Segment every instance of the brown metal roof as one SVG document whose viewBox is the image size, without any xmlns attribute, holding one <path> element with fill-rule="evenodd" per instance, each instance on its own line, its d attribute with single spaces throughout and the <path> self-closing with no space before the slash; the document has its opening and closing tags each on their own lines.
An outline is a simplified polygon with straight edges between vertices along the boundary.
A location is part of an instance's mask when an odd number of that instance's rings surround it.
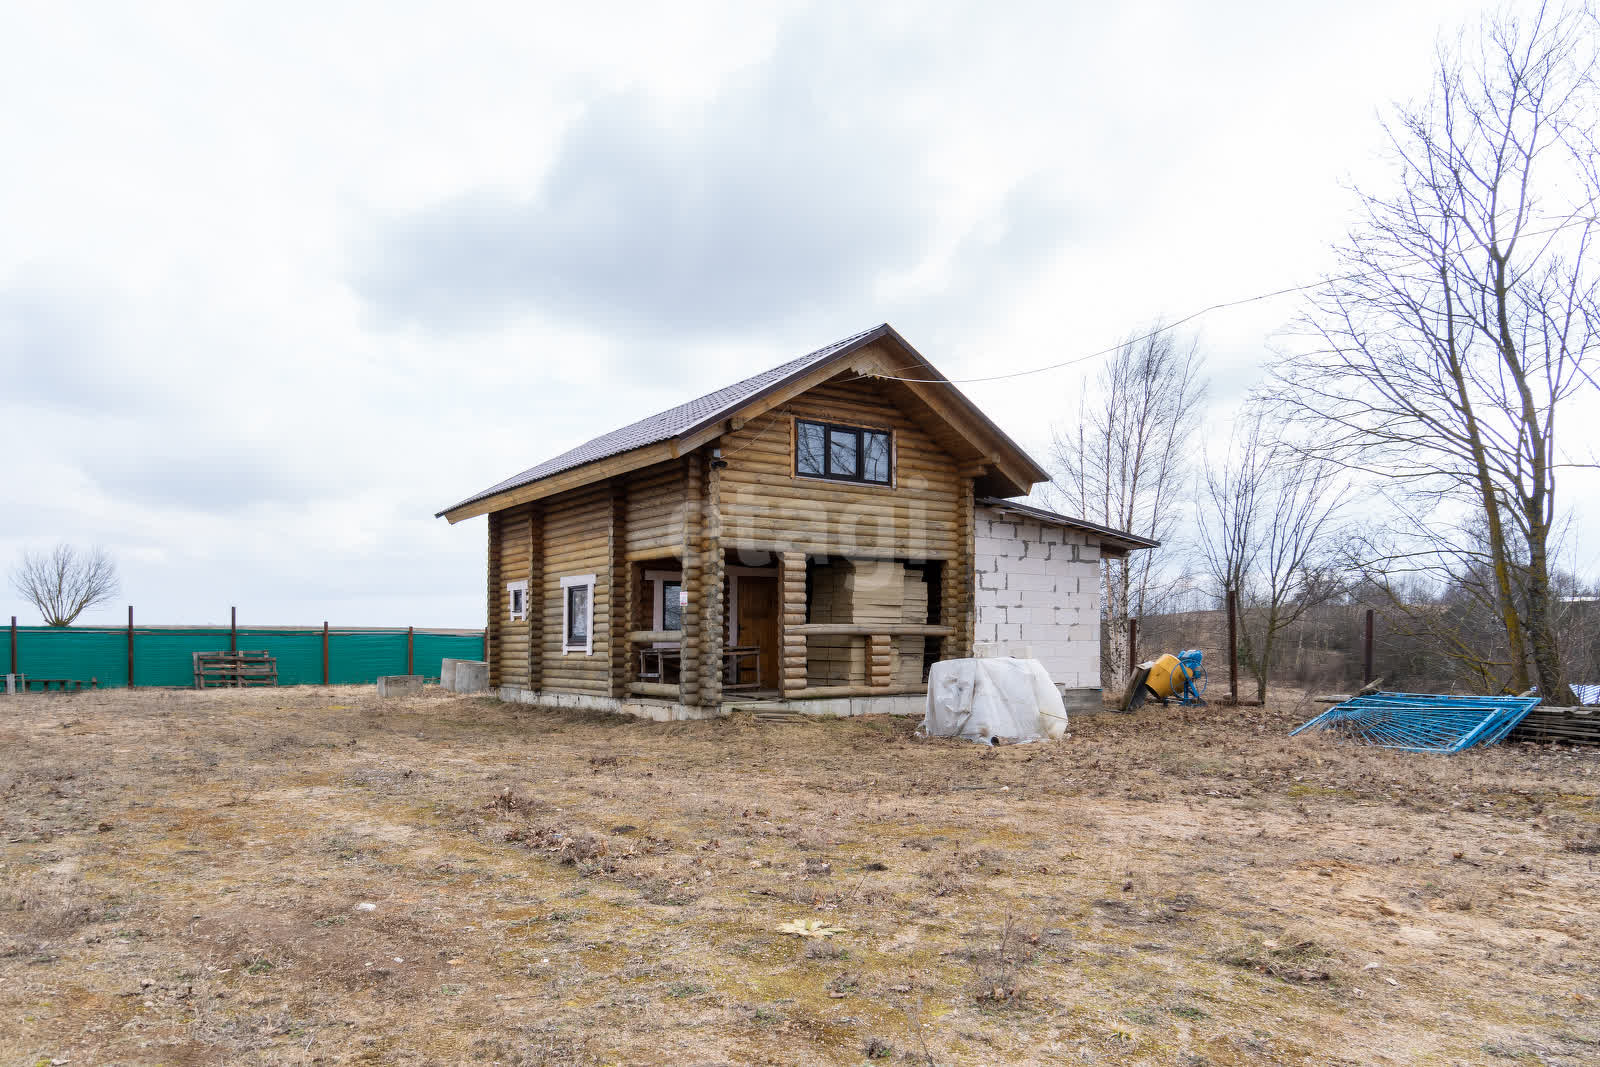
<svg viewBox="0 0 1600 1067">
<path fill-rule="evenodd" d="M 435 513 L 439 517 L 500 494 L 585 465 L 643 447 L 689 436 L 814 368 L 888 336 L 911 353 L 921 357 L 888 323 L 882 323 L 761 373 L 597 437 Z M 1040 481 L 1048 477 L 1028 455 L 953 386 L 947 387 L 986 427 L 1037 471 Z"/>
</svg>

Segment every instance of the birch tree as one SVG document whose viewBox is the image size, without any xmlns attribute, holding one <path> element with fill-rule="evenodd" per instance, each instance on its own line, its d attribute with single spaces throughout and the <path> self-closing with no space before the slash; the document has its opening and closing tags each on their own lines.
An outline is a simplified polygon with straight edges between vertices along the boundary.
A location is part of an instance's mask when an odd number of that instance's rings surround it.
<svg viewBox="0 0 1600 1067">
<path fill-rule="evenodd" d="M 63 542 L 47 553 L 27 551 L 11 575 L 11 582 L 16 592 L 35 607 L 48 626 L 68 626 L 89 607 L 107 602 L 117 595 L 119 587 L 115 564 L 103 549 L 95 548 L 85 552 Z"/>
<path fill-rule="evenodd" d="M 1198 344 L 1193 338 L 1181 338 L 1157 325 L 1121 345 L 1080 392 L 1076 421 L 1055 431 L 1051 450 L 1054 478 L 1050 502 L 1080 518 L 1169 544 L 1181 521 L 1193 439 L 1207 391 Z M 1101 564 L 1101 600 L 1106 639 L 1101 665 L 1108 679 L 1120 680 L 1129 674 L 1128 621 L 1160 609 L 1173 584 L 1168 571 L 1177 555 L 1169 548 L 1135 552 L 1124 558 L 1103 558 Z"/>
</svg>

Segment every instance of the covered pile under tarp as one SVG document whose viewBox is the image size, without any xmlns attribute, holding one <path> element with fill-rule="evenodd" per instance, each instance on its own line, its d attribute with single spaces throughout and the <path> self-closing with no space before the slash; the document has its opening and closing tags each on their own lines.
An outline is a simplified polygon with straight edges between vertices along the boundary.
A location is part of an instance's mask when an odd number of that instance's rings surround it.
<svg viewBox="0 0 1600 1067">
<path fill-rule="evenodd" d="M 1364 694 L 1334 706 L 1291 732 L 1291 736 L 1313 728 L 1331 730 L 1366 744 L 1418 752 L 1455 753 L 1475 746 L 1495 744 L 1506 737 L 1539 702 L 1538 697 L 1495 697 L 1379 692 Z"/>
<path fill-rule="evenodd" d="M 930 736 L 960 737 L 986 744 L 1062 737 L 1067 728 L 1067 716 L 1062 697 L 1042 665 L 1038 661 L 1009 658 L 942 660 L 930 668 L 923 730 Z"/>
</svg>

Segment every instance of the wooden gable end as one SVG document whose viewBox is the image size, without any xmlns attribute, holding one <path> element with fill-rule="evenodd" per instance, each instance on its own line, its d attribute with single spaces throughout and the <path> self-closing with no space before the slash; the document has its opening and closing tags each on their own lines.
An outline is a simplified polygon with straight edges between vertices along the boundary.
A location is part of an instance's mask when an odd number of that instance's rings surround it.
<svg viewBox="0 0 1600 1067">
<path fill-rule="evenodd" d="M 959 556 L 963 507 L 970 513 L 972 457 L 957 454 L 942 433 L 943 421 L 907 403 L 905 394 L 889 383 L 837 368 L 832 376 L 791 396 L 724 435 L 717 443 L 727 467 L 722 470 L 719 501 L 724 547 L 758 550 L 779 545 L 792 550 L 864 557 L 950 560 Z M 795 461 L 797 423 L 806 420 L 892 433 L 893 455 L 890 485 L 863 484 L 801 475 Z"/>
</svg>

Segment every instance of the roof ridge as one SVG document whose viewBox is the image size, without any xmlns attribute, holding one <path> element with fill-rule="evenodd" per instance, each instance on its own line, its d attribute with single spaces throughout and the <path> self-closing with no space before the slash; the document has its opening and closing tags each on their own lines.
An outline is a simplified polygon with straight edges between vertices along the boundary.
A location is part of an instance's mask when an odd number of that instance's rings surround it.
<svg viewBox="0 0 1600 1067">
<path fill-rule="evenodd" d="M 720 417 L 723 413 L 748 401 L 756 393 L 789 377 L 808 366 L 851 349 L 878 334 L 894 332 L 886 321 L 763 371 L 601 434 L 436 513 L 437 517 L 495 495 L 592 462 L 666 440 Z"/>
</svg>

